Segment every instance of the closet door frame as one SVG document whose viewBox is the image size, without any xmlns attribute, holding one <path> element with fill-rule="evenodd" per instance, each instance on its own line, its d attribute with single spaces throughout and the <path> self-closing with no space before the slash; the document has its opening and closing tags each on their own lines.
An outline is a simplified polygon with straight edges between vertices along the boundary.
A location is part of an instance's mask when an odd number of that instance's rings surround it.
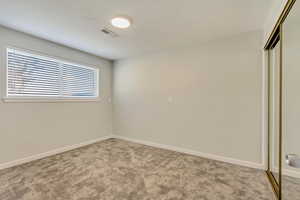
<svg viewBox="0 0 300 200">
<path fill-rule="evenodd" d="M 283 100 L 283 64 L 282 59 L 283 25 L 282 27 L 284 21 L 288 15 L 294 4 L 297 0 L 289 0 L 285 6 L 285 7 L 273 29 L 270 36 L 265 45 L 263 50 L 267 52 L 268 68 L 268 166 L 266 172 L 275 193 L 279 200 L 283 199 L 282 198 L 282 143 L 283 133 L 282 118 L 283 108 L 282 104 Z M 269 105 L 270 107 L 269 101 L 271 97 L 270 94 L 270 53 L 277 43 L 278 41 L 280 46 L 279 77 L 279 122 L 278 126 L 279 130 L 279 168 L 279 178 L 278 183 L 276 180 L 271 171 L 270 162 L 270 154 L 271 156 L 270 147 L 270 116 L 270 110 Z"/>
<path fill-rule="evenodd" d="M 268 167 L 266 172 L 270 182 L 271 182 L 274 191 L 279 199 L 280 199 L 281 195 L 281 181 L 282 155 L 282 147 L 281 149 L 282 143 L 281 145 L 282 139 L 282 126 L 281 128 L 282 122 L 282 91 L 282 55 L 282 49 L 281 30 L 281 26 L 279 26 L 279 28 L 275 33 L 272 39 L 269 47 L 267 51 L 268 63 Z M 272 77 L 271 76 L 271 69 L 274 66 L 270 66 L 274 64 L 275 63 L 270 61 L 273 57 L 271 59 L 271 56 L 272 52 L 276 45 L 279 45 L 280 52 L 279 55 L 279 65 L 278 78 L 279 94 L 278 101 L 279 107 L 277 107 L 278 111 L 279 118 L 278 121 L 279 124 L 275 124 L 278 128 L 279 133 L 277 138 L 279 142 L 278 147 L 279 152 L 272 152 L 278 155 L 278 170 L 279 176 L 277 181 L 273 173 L 272 172 L 272 168 L 270 160 L 272 153 L 271 151 L 273 144 L 270 143 L 271 139 L 272 135 L 271 130 L 275 130 L 272 127 L 271 120 L 273 117 L 271 112 L 271 108 L 270 100 L 272 100 L 271 93 L 272 88 L 271 87 L 271 81 L 273 81 Z"/>
</svg>

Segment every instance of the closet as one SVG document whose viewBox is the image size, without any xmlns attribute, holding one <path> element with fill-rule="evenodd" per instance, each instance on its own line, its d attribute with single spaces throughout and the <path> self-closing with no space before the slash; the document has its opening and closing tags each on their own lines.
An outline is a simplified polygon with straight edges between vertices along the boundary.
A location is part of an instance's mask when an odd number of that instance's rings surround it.
<svg viewBox="0 0 300 200">
<path fill-rule="evenodd" d="M 276 25 L 265 47 L 268 56 L 268 147 L 268 167 L 267 174 L 277 195 L 280 200 L 300 200 L 300 2 L 295 0 L 289 0 Z"/>
</svg>

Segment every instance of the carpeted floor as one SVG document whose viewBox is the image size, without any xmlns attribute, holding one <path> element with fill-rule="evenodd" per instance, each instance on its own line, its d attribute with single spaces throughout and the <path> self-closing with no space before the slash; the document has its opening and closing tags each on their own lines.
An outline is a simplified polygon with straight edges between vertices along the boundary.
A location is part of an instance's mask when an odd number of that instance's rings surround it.
<svg viewBox="0 0 300 200">
<path fill-rule="evenodd" d="M 12 168 L 0 171 L 0 200 L 7 200 L 129 200 L 274 200 L 275 197 L 263 171 L 238 166 L 166 150 L 151 147 L 116 139 L 111 139 L 61 154 Z"/>
<path fill-rule="evenodd" d="M 300 200 L 300 178 L 293 177 L 284 175 L 282 175 L 282 199 L 285 200 Z M 279 180 L 279 174 L 275 172 L 272 172 L 272 173 L 278 183 Z"/>
</svg>

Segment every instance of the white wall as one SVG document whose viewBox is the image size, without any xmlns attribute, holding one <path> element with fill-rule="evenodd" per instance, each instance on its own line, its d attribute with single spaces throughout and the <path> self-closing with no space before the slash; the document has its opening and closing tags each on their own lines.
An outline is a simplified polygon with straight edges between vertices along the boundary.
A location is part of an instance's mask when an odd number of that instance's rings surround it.
<svg viewBox="0 0 300 200">
<path fill-rule="evenodd" d="M 111 79 L 112 73 L 111 62 L 98 57 L 65 47 L 15 31 L 0 27 L 0 74 L 1 94 L 3 94 L 5 77 L 3 73 L 6 66 L 4 58 L 6 45 L 9 45 L 45 53 L 49 55 L 61 57 L 76 62 L 89 64 L 100 68 L 100 95 L 102 100 L 98 102 L 75 102 L 71 103 L 67 102 L 61 103 L 5 103 L 0 100 L 0 164 L 40 153 L 46 152 L 58 148 L 91 140 L 105 136 L 112 133 L 112 106 L 108 99 L 111 98 Z"/>
<path fill-rule="evenodd" d="M 117 61 L 114 66 L 114 80 L 113 84 L 114 98 L 114 134 L 126 137 L 174 146 L 249 162 L 256 166 L 262 166 L 262 118 L 261 114 L 262 106 L 262 52 L 261 48 L 262 32 L 256 31 L 193 47 L 162 52 L 155 54 Z"/>
</svg>

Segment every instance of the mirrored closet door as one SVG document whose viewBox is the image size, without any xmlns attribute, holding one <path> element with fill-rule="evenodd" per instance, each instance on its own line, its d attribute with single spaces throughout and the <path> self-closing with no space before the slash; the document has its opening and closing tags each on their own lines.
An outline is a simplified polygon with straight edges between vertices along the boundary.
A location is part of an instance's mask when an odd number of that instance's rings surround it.
<svg viewBox="0 0 300 200">
<path fill-rule="evenodd" d="M 280 80 L 280 38 L 279 33 L 274 40 L 272 45 L 269 51 L 269 86 L 269 170 L 271 177 L 278 188 L 280 182 L 279 177 L 280 177 L 279 172 L 279 154 L 280 146 L 279 142 L 280 134 Z"/>
<path fill-rule="evenodd" d="M 268 167 L 267 174 L 279 200 L 300 200 L 300 0 L 288 0 L 284 10 L 279 19 L 265 47 L 268 54 L 268 142 Z"/>
<path fill-rule="evenodd" d="M 282 134 L 282 176 L 282 200 L 300 200 L 300 2 L 296 1 L 293 6 L 282 25 L 282 55 L 283 77 L 283 85 L 282 92 L 283 90 L 282 123 L 283 127 Z"/>
</svg>

